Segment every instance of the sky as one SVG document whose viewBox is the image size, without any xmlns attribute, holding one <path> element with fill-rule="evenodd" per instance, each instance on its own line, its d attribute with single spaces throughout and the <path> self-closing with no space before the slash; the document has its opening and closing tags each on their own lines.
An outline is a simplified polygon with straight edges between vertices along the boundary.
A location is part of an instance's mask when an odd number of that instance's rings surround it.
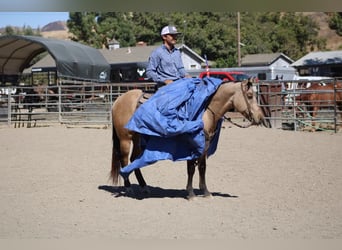
<svg viewBox="0 0 342 250">
<path fill-rule="evenodd" d="M 67 12 L 0 12 L 0 27 L 13 26 L 21 27 L 25 26 L 29 26 L 34 29 L 38 28 L 39 27 L 41 28 L 51 22 L 58 21 L 66 21 L 69 17 L 69 13 Z"/>
</svg>

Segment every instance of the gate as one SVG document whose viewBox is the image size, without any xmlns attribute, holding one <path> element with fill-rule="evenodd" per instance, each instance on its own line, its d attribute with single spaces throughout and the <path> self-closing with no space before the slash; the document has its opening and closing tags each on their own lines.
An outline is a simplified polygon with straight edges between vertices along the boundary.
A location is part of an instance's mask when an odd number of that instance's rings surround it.
<svg viewBox="0 0 342 250">
<path fill-rule="evenodd" d="M 339 98 L 342 94 L 342 88 L 337 86 L 336 83 L 338 79 L 333 80 L 326 80 L 322 82 L 313 81 L 309 82 L 305 81 L 261 81 L 257 83 L 258 101 L 265 114 L 265 118 L 272 128 L 291 130 L 333 130 L 336 132 L 341 124 L 341 118 L 342 112 L 338 107 L 342 108 L 342 102 Z M 322 100 L 316 100 L 316 103 L 309 103 L 301 101 L 300 97 L 314 93 L 319 97 L 322 96 Z M 334 87 L 327 90 L 307 90 L 307 86 L 314 85 L 329 85 Z M 315 105 L 319 105 L 320 108 L 316 117 L 313 117 L 310 111 Z M 323 95 L 328 93 L 331 97 L 329 100 L 323 99 Z"/>
</svg>

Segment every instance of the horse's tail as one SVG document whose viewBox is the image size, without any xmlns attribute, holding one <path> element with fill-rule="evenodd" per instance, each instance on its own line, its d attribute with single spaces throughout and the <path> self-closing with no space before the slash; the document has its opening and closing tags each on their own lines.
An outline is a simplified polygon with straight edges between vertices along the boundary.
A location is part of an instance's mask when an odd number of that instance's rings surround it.
<svg viewBox="0 0 342 250">
<path fill-rule="evenodd" d="M 112 159 L 110 176 L 112 180 L 114 185 L 117 185 L 119 180 L 119 173 L 121 166 L 120 157 L 121 153 L 120 146 L 120 141 L 116 131 L 114 121 L 112 123 Z"/>
</svg>

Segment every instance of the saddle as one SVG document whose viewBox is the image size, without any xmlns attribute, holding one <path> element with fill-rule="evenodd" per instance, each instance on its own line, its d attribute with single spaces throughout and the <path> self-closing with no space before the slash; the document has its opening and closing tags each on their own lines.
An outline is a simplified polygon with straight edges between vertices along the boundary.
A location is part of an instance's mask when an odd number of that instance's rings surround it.
<svg viewBox="0 0 342 250">
<path fill-rule="evenodd" d="M 154 93 L 145 92 L 144 91 L 138 100 L 137 107 L 137 108 L 148 100 Z"/>
</svg>

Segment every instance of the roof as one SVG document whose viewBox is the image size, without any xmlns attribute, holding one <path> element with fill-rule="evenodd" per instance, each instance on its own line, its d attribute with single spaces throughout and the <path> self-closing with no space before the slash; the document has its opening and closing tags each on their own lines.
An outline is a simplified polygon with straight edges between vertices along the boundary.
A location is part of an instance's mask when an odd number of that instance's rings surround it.
<svg viewBox="0 0 342 250">
<path fill-rule="evenodd" d="M 329 51 L 321 52 L 323 51 L 311 52 L 309 53 L 292 64 L 291 66 L 295 67 L 306 66 L 318 65 L 329 64 L 342 64 L 342 50 L 337 50 L 339 51 Z"/>
<path fill-rule="evenodd" d="M 152 46 L 146 46 L 126 47 L 109 50 L 107 49 L 101 49 L 97 50 L 103 55 L 108 64 L 114 64 L 137 63 L 147 63 L 149 57 L 153 50 L 161 45 L 154 45 Z M 32 68 L 48 67 L 52 67 L 56 66 L 55 62 L 51 56 L 52 55 L 47 55 L 35 64 L 30 68 L 26 68 L 24 72 L 30 73 Z M 177 47 L 187 52 L 188 55 L 191 56 L 201 63 L 205 63 L 205 60 L 187 46 L 183 44 L 184 45 L 177 45 Z"/>
<path fill-rule="evenodd" d="M 66 77 L 76 79 L 98 81 L 108 81 L 110 73 L 110 66 L 104 57 L 97 49 L 75 42 L 71 41 L 46 38 L 35 36 L 15 36 L 10 35 L 6 36 L 0 36 L 0 75 L 17 75 L 23 72 L 24 69 L 27 68 L 31 60 L 39 54 L 47 50 L 54 60 L 57 70 L 58 77 Z"/>
<path fill-rule="evenodd" d="M 270 53 L 266 54 L 249 54 L 242 58 L 241 62 L 241 66 L 267 66 L 272 64 L 277 60 L 280 58 L 284 59 L 285 61 L 289 62 L 289 64 L 293 63 L 293 60 L 282 53 Z"/>
<path fill-rule="evenodd" d="M 151 46 L 143 46 L 127 47 L 119 48 L 111 50 L 105 49 L 99 49 L 102 54 L 110 64 L 120 63 L 143 62 L 147 62 L 149 57 L 153 50 L 159 47 L 161 45 L 155 45 Z M 176 47 L 185 52 L 186 51 L 189 56 L 191 56 L 200 63 L 204 63 L 205 61 L 203 58 L 184 44 L 180 44 L 176 45 Z"/>
<path fill-rule="evenodd" d="M 126 47 L 109 50 L 107 49 L 101 49 L 99 50 L 101 54 L 102 54 L 109 64 L 119 63 L 140 62 L 144 62 L 148 61 L 148 59 L 151 53 L 155 48 L 159 47 L 159 45 L 155 46 L 146 46 Z"/>
<path fill-rule="evenodd" d="M 188 50 L 186 51 L 190 52 L 188 54 L 192 55 L 195 59 L 201 63 L 206 63 L 206 60 L 199 55 L 194 51 L 184 44 L 182 44 L 179 48 L 184 51 Z"/>
</svg>

